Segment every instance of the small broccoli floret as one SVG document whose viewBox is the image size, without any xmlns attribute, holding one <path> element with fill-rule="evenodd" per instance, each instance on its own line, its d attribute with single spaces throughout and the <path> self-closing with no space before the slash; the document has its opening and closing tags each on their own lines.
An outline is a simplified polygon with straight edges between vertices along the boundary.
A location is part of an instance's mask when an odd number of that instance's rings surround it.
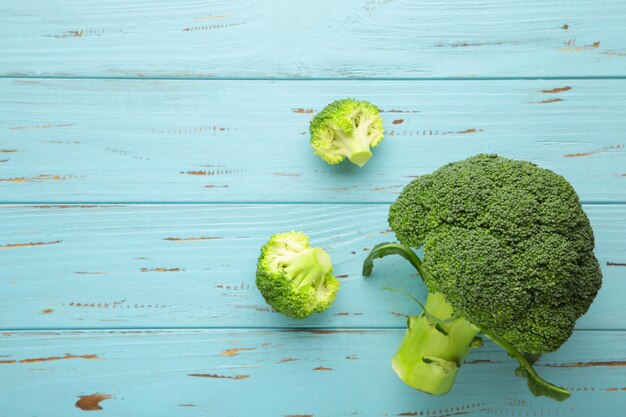
<svg viewBox="0 0 626 417">
<path fill-rule="evenodd" d="M 256 284 L 267 303 L 276 310 L 287 316 L 299 319 L 303 319 L 315 312 L 320 312 L 328 308 L 333 303 L 340 285 L 338 280 L 332 275 L 332 265 L 330 257 L 323 249 L 310 247 L 308 239 L 302 232 L 293 232 L 274 234 L 262 248 L 257 267 Z"/>
<path fill-rule="evenodd" d="M 493 155 L 479 155 L 465 160 L 449 164 L 410 183 L 389 209 L 389 223 L 401 243 L 384 245 L 372 251 L 364 267 L 364 275 L 370 274 L 372 259 L 394 253 L 401 254 L 417 268 L 429 291 L 429 297 L 440 294 L 450 306 L 452 316 L 466 321 L 505 349 L 521 363 L 517 374 L 527 378 L 529 387 L 534 394 L 562 400 L 569 396 L 568 392 L 539 378 L 528 359 L 556 350 L 570 337 L 577 319 L 586 312 L 601 286 L 601 273 L 598 262 L 593 253 L 594 243 L 593 232 L 575 191 L 563 177 L 528 162 L 511 160 Z M 409 247 L 424 248 L 423 264 Z M 410 385 L 431 393 L 432 387 L 426 382 Z M 406 350 L 419 357 L 421 348 Z M 426 314 L 424 320 L 432 320 L 433 314 Z M 467 338 L 461 343 L 466 348 Z"/>
<path fill-rule="evenodd" d="M 316 154 L 329 164 L 338 164 L 346 157 L 352 162 L 361 167 L 365 165 L 372 155 L 370 148 L 377 146 L 384 137 L 384 130 L 381 118 L 377 107 L 368 102 L 351 99 L 342 99 L 334 102 L 325 107 L 321 112 L 314 117 L 310 124 L 310 130 L 311 136 L 310 143 Z"/>
</svg>

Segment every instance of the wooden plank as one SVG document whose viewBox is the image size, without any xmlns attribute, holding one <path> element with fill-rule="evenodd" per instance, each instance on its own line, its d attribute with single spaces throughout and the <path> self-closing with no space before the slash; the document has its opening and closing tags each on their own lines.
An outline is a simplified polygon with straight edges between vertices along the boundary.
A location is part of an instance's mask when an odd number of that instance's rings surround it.
<svg viewBox="0 0 626 417">
<path fill-rule="evenodd" d="M 394 235 L 387 230 L 387 205 L 218 205 L 139 205 L 114 207 L 80 206 L 1 207 L 0 236 L 0 329 L 160 327 L 259 327 L 292 326 L 334 327 L 405 326 L 405 314 L 415 314 L 419 309 L 409 297 L 382 289 L 386 287 L 400 288 L 424 296 L 426 291 L 412 269 L 400 257 L 378 261 L 374 276 L 366 281 L 361 276 L 361 265 L 369 249 L 379 242 L 394 240 Z M 293 229 L 305 231 L 310 237 L 313 245 L 325 248 L 333 259 L 335 273 L 341 281 L 342 288 L 334 305 L 326 312 L 301 321 L 286 318 L 270 310 L 255 287 L 255 270 L 260 248 L 272 234 Z M 586 205 L 585 209 L 589 215 L 596 234 L 596 252 L 604 273 L 603 289 L 588 314 L 577 323 L 583 329 L 624 329 L 623 295 L 626 290 L 626 205 Z"/>
<path fill-rule="evenodd" d="M 404 330 L 341 330 L 326 332 L 294 332 L 287 330 L 213 330 L 147 331 L 116 331 L 9 333 L 2 336 L 0 374 L 7 383 L 0 392 L 0 412 L 14 417 L 38 415 L 81 415 L 82 410 L 95 409 L 96 401 L 106 415 L 163 416 L 207 415 L 226 416 L 250 416 L 262 414 L 268 416 L 423 415 L 442 417 L 456 414 L 510 416 L 619 416 L 626 400 L 626 332 L 578 331 L 558 352 L 547 355 L 538 362 L 538 369 L 548 380 L 572 389 L 572 397 L 564 403 L 532 397 L 524 381 L 514 375 L 515 363 L 504 351 L 490 343 L 470 353 L 467 364 L 461 369 L 452 393 L 441 397 L 429 396 L 405 386 L 393 373 L 389 361 L 401 339 Z"/>
<path fill-rule="evenodd" d="M 390 202 L 414 176 L 427 173 L 446 163 L 482 152 L 498 153 L 509 157 L 531 160 L 564 175 L 575 186 L 584 201 L 626 201 L 626 163 L 623 133 L 626 128 L 626 80 L 514 81 L 433 81 L 411 82 L 332 81 L 290 82 L 247 81 L 0 80 L 0 190 L 0 201 L 7 202 L 363 202 Z M 314 155 L 308 143 L 308 124 L 314 113 L 332 100 L 348 96 L 368 99 L 380 106 L 388 134 L 364 169 L 347 163 L 330 167 Z"/>
<path fill-rule="evenodd" d="M 0 10 L 0 71 L 1 75 L 132 77 L 414 77 L 606 76 L 626 75 L 626 4 L 620 0 L 606 0 L 601 2 L 528 0 L 522 3 L 514 0 L 468 0 L 413 2 L 406 0 L 370 0 L 298 2 L 283 0 L 268 2 L 253 0 L 200 2 L 188 0 L 175 2 L 144 0 L 125 1 L 71 0 L 45 2 L 27 0 L 18 2 L 4 2 Z"/>
</svg>

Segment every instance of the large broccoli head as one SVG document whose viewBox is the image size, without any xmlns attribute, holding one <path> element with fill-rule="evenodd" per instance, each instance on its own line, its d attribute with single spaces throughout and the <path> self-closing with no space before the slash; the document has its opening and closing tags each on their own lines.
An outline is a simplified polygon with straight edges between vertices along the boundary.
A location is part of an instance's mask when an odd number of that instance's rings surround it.
<svg viewBox="0 0 626 417">
<path fill-rule="evenodd" d="M 351 99 L 336 100 L 327 106 L 313 118 L 310 124 L 310 130 L 311 136 L 310 143 L 316 154 L 329 164 L 337 164 L 347 158 L 355 164 L 361 166 L 365 165 L 372 155 L 370 148 L 378 145 L 384 137 L 384 131 L 382 121 L 377 107 L 368 102 Z"/>
<path fill-rule="evenodd" d="M 441 292 L 453 307 L 456 313 L 522 352 L 535 353 L 554 351 L 570 337 L 577 319 L 587 311 L 601 285 L 601 274 L 598 262 L 593 253 L 594 239 L 592 230 L 574 189 L 563 177 L 528 162 L 511 160 L 493 155 L 478 155 L 465 160 L 449 164 L 410 183 L 390 208 L 389 223 L 400 242 L 407 246 L 424 248 L 423 268 L 428 272 L 426 284 L 431 292 Z"/>
<path fill-rule="evenodd" d="M 262 248 L 257 267 L 256 284 L 267 303 L 276 310 L 290 317 L 301 319 L 305 318 L 316 312 L 320 312 L 328 308 L 333 303 L 340 285 L 338 280 L 332 275 L 332 264 L 329 256 L 322 248 L 312 248 L 309 244 L 308 238 L 302 232 L 293 232 L 274 234 Z"/>
</svg>

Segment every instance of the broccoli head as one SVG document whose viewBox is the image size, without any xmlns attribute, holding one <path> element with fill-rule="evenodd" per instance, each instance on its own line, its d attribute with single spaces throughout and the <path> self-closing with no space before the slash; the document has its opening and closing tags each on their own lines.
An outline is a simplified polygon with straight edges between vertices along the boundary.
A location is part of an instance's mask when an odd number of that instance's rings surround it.
<svg viewBox="0 0 626 417">
<path fill-rule="evenodd" d="M 340 285 L 338 280 L 332 275 L 332 265 L 330 257 L 323 249 L 310 247 L 308 237 L 301 232 L 293 232 L 274 234 L 262 248 L 257 267 L 256 284 L 267 303 L 279 312 L 287 316 L 299 319 L 303 319 L 315 312 L 320 312 L 328 308 L 333 303 Z"/>
<path fill-rule="evenodd" d="M 449 320 L 439 326 L 446 329 L 456 320 L 463 320 L 475 329 L 474 337 L 480 331 L 505 349 L 521 363 L 517 374 L 527 377 L 532 393 L 562 400 L 568 397 L 569 393 L 542 380 L 532 369 L 531 362 L 543 353 L 555 351 L 570 337 L 577 319 L 586 312 L 601 286 L 601 270 L 593 253 L 594 241 L 593 232 L 574 189 L 563 177 L 529 162 L 512 160 L 493 155 L 479 155 L 444 166 L 431 174 L 420 177 L 409 184 L 390 208 L 388 222 L 402 245 L 379 245 L 366 262 L 371 272 L 372 259 L 391 253 L 399 253 L 413 263 L 425 282 L 431 296 L 442 296 L 450 311 L 434 320 Z M 423 263 L 409 247 L 424 248 Z M 464 355 L 452 357 L 459 367 Z M 419 353 L 413 349 L 410 358 L 414 360 Z M 420 316 L 428 322 L 433 320 L 432 316 Z M 462 342 L 469 346 L 471 337 Z"/>
<path fill-rule="evenodd" d="M 364 166 L 372 155 L 370 148 L 377 146 L 382 140 L 384 136 L 384 130 L 381 118 L 377 107 L 368 102 L 351 99 L 342 99 L 334 102 L 325 107 L 321 112 L 314 117 L 310 123 L 310 132 L 311 136 L 310 143 L 316 154 L 329 164 L 338 164 L 347 157 L 350 161 L 359 166 Z"/>
</svg>

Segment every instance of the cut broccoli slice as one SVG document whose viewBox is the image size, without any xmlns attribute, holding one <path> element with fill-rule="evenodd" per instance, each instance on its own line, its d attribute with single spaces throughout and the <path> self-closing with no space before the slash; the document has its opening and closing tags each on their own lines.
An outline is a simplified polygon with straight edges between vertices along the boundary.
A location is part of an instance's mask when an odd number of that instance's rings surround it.
<svg viewBox="0 0 626 417">
<path fill-rule="evenodd" d="M 323 249 L 310 247 L 308 239 L 302 232 L 291 232 L 273 235 L 261 250 L 261 254 L 257 266 L 256 284 L 267 303 L 276 310 L 287 316 L 303 320 L 314 312 L 320 312 L 328 308 L 333 303 L 340 285 L 338 280 L 332 275 L 332 265 L 330 257 Z"/>
<path fill-rule="evenodd" d="M 314 117 L 310 124 L 310 130 L 311 136 L 310 143 L 316 154 L 329 164 L 338 164 L 347 157 L 353 163 L 361 167 L 365 165 L 372 155 L 370 148 L 377 146 L 384 137 L 384 130 L 381 118 L 377 107 L 368 102 L 351 99 L 342 99 L 334 102 L 325 107 L 319 114 Z"/>
</svg>

